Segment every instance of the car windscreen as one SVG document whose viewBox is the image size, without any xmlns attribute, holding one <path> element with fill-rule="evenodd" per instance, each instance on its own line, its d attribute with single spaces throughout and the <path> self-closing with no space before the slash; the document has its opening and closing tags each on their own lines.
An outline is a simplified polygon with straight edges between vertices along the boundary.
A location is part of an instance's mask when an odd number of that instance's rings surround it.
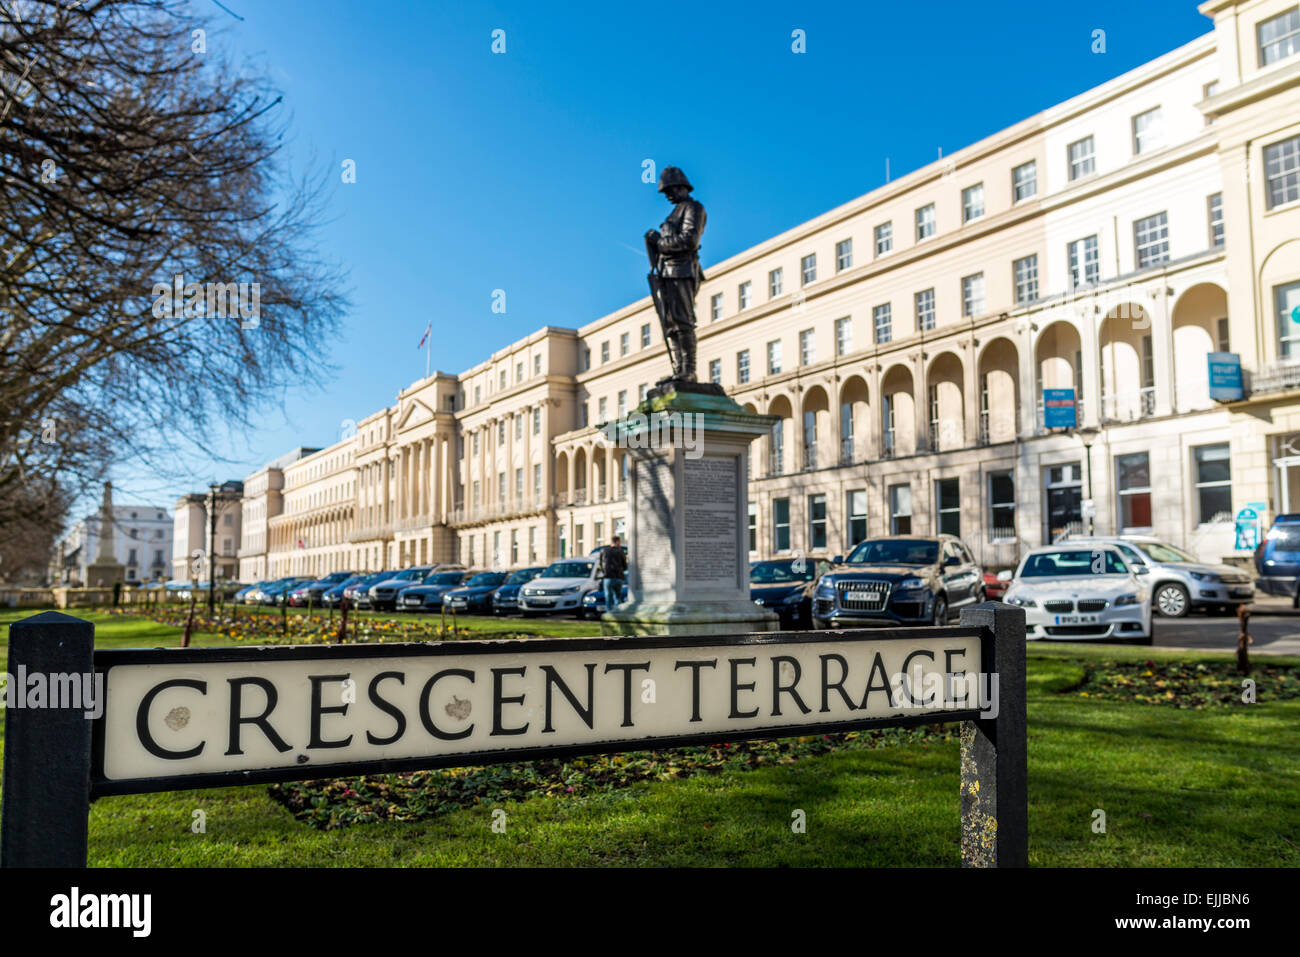
<svg viewBox="0 0 1300 957">
<path fill-rule="evenodd" d="M 1170 545 L 1162 543 L 1134 542 L 1132 544 L 1154 562 L 1163 563 L 1195 563 L 1199 561 L 1194 556 L 1182 550 Z"/>
<path fill-rule="evenodd" d="M 1279 524 L 1273 526 L 1266 535 L 1267 540 L 1273 542 L 1276 547 L 1283 550 L 1294 550 L 1300 547 L 1300 525 L 1294 524 Z"/>
<path fill-rule="evenodd" d="M 938 541 L 897 539 L 865 541 L 858 545 L 848 557 L 847 561 L 852 564 L 888 564 L 929 565 L 934 564 L 938 561 L 939 545 Z"/>
<path fill-rule="evenodd" d="M 1054 577 L 1128 574 L 1128 569 L 1116 551 L 1101 549 L 1079 549 L 1047 552 L 1030 555 L 1026 560 L 1020 578 L 1038 577 Z"/>
<path fill-rule="evenodd" d="M 750 583 L 762 585 L 812 581 L 815 577 L 815 562 L 805 559 L 796 559 L 792 560 L 768 561 L 754 563 L 750 570 Z"/>
<path fill-rule="evenodd" d="M 506 584 L 514 585 L 525 583 L 540 574 L 542 569 L 533 568 L 520 570 L 513 572 L 506 581 Z"/>
<path fill-rule="evenodd" d="M 458 584 L 464 579 L 464 572 L 437 572 L 429 575 L 423 579 L 423 584 L 430 585 L 451 585 Z"/>
<path fill-rule="evenodd" d="M 557 562 L 547 568 L 542 577 L 551 578 L 581 578 L 590 576 L 593 566 L 592 562 L 571 561 L 569 562 Z"/>
<path fill-rule="evenodd" d="M 489 572 L 479 574 L 472 577 L 466 584 L 469 587 L 498 585 L 503 583 L 505 577 L 504 573 Z"/>
</svg>

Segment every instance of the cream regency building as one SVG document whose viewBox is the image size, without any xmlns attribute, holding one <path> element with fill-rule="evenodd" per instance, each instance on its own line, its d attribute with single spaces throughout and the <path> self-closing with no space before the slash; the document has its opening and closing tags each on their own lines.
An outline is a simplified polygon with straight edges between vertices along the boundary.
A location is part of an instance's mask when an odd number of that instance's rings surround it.
<svg viewBox="0 0 1300 957">
<path fill-rule="evenodd" d="M 868 535 L 946 531 L 960 535 L 989 568 L 1008 567 L 1023 549 L 1072 532 L 1150 532 L 1213 560 L 1234 554 L 1233 515 L 1256 502 L 1269 514 L 1300 507 L 1300 311 L 1300 169 L 1300 4 L 1279 0 L 1203 2 L 1214 30 L 1176 50 L 721 262 L 707 263 L 698 301 L 699 375 L 720 383 L 743 406 L 778 418 L 750 451 L 751 555 L 842 554 Z M 457 561 L 473 567 L 519 567 L 588 552 L 626 524 L 625 450 L 609 446 L 597 426 L 632 409 L 669 364 L 649 298 L 574 329 L 547 326 L 458 375 L 439 373 L 414 383 L 332 445 L 283 467 L 283 511 L 267 519 L 266 551 L 240 550 L 269 576 Z M 1236 353 L 1245 371 L 1242 399 L 1211 399 L 1209 354 Z M 707 171 L 695 170 L 701 200 L 709 204 Z M 1076 428 L 1048 427 L 1072 409 Z"/>
</svg>

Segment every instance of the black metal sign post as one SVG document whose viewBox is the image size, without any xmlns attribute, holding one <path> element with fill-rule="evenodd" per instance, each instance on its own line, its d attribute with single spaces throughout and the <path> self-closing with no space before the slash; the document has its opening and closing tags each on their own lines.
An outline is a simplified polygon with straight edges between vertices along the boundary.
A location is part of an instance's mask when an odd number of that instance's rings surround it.
<svg viewBox="0 0 1300 957">
<path fill-rule="evenodd" d="M 1025 691 L 1025 623 L 1023 610 L 992 602 L 964 610 L 958 627 L 682 637 L 622 637 L 431 643 L 93 651 L 93 625 L 55 612 L 27 619 L 11 627 L 0 866 L 86 866 L 88 803 L 98 796 L 421 770 L 944 722 L 961 722 L 961 856 L 964 867 L 1027 865 Z M 93 673 L 99 692 L 91 702 L 32 698 L 30 688 Z"/>
</svg>

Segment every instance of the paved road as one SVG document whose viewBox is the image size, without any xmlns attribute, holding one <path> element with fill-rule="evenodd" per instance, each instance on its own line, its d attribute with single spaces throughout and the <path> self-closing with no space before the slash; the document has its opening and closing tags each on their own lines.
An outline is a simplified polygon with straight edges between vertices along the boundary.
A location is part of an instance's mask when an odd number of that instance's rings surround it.
<svg viewBox="0 0 1300 957">
<path fill-rule="evenodd" d="M 1155 646 L 1160 647 L 1235 652 L 1239 626 L 1235 616 L 1216 616 L 1194 613 L 1183 619 L 1155 618 Z M 1253 640 L 1250 650 L 1251 654 L 1287 654 L 1300 656 L 1300 616 L 1256 614 L 1249 620 L 1249 631 Z"/>
</svg>

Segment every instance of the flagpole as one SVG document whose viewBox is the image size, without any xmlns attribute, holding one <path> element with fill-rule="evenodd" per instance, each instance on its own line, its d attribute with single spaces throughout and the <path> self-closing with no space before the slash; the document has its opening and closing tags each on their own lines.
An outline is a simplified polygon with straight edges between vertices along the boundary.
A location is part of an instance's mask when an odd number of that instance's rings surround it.
<svg viewBox="0 0 1300 957">
<path fill-rule="evenodd" d="M 431 342 L 426 338 L 425 348 L 426 354 L 426 379 L 430 376 L 430 371 Z"/>
</svg>

